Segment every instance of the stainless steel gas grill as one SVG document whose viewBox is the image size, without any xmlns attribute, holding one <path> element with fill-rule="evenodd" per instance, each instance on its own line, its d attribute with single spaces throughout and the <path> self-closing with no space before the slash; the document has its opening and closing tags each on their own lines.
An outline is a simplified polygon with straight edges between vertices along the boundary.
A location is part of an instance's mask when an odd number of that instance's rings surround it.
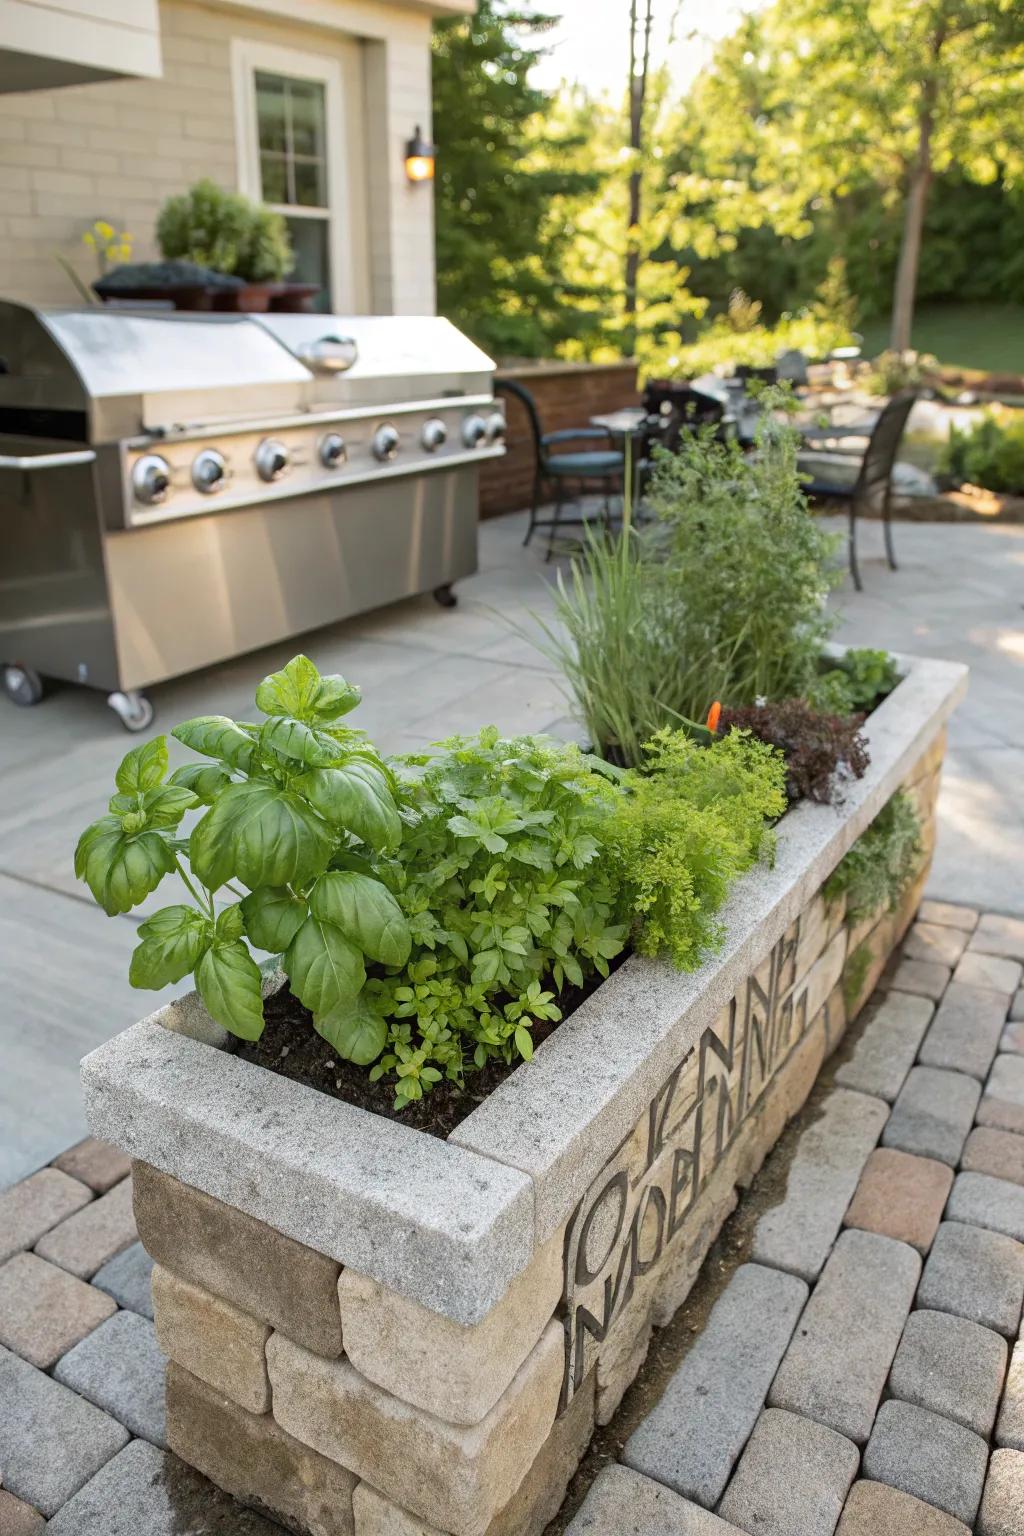
<svg viewBox="0 0 1024 1536">
<path fill-rule="evenodd" d="M 5 690 L 16 703 L 35 703 L 48 676 L 103 689 L 128 729 L 145 729 L 153 714 L 141 690 L 154 683 L 407 596 L 429 591 L 451 604 L 451 583 L 476 570 L 478 464 L 504 452 L 504 416 L 492 394 L 492 362 L 446 321 L 432 317 L 342 317 L 308 314 L 254 316 L 96 310 L 40 310 L 0 301 L 0 652 Z"/>
</svg>

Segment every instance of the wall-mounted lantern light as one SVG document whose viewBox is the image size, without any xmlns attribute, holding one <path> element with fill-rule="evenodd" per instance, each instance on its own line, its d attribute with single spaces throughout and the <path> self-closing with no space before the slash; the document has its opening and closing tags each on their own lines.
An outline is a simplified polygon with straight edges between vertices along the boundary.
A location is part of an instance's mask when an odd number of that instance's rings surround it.
<svg viewBox="0 0 1024 1536">
<path fill-rule="evenodd" d="M 430 181 L 434 179 L 435 156 L 435 146 L 424 139 L 419 125 L 417 125 L 412 138 L 407 141 L 405 153 L 405 169 L 409 182 L 416 183 Z"/>
</svg>

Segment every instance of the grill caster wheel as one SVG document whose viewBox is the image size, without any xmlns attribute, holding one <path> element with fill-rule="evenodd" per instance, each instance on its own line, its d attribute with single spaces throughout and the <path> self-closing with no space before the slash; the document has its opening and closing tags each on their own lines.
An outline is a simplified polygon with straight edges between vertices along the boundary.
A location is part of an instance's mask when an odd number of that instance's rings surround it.
<svg viewBox="0 0 1024 1536">
<path fill-rule="evenodd" d="M 15 704 L 24 708 L 37 704 L 42 699 L 44 691 L 43 681 L 39 674 L 32 668 L 20 663 L 8 663 L 2 667 L 2 683 L 5 694 Z"/>
<path fill-rule="evenodd" d="M 155 713 L 153 704 L 142 694 L 134 691 L 126 692 L 117 691 L 109 695 L 107 702 L 118 716 L 125 729 L 131 733 L 137 733 L 145 730 L 152 724 Z"/>
<path fill-rule="evenodd" d="M 438 604 L 444 608 L 451 609 L 458 605 L 458 597 L 453 591 L 450 584 L 444 584 L 434 589 L 433 595 Z"/>
</svg>

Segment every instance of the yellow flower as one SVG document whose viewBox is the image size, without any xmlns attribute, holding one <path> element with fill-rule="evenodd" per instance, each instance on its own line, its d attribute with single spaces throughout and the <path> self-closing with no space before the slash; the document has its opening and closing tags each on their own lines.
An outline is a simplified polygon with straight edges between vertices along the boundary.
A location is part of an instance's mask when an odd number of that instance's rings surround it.
<svg viewBox="0 0 1024 1536">
<path fill-rule="evenodd" d="M 97 234 L 105 241 L 110 241 L 114 235 L 114 230 L 112 226 L 104 221 L 97 220 L 93 226 Z"/>
<path fill-rule="evenodd" d="M 85 232 L 82 237 L 83 242 L 89 249 L 96 249 L 96 240 L 91 230 Z"/>
</svg>

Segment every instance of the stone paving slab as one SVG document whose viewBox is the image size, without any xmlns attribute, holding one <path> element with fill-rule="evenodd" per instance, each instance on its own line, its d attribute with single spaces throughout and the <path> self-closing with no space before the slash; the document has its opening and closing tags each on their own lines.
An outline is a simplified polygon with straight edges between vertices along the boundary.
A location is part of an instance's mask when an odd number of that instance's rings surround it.
<svg viewBox="0 0 1024 1536">
<path fill-rule="evenodd" d="M 951 982 L 940 1002 L 934 1019 L 921 1045 L 920 1058 L 921 1064 L 962 1072 L 984 1082 L 995 1058 L 1006 1017 L 1005 999 L 999 994 Z"/>
<path fill-rule="evenodd" d="M 982 1096 L 976 1116 L 977 1124 L 985 1126 L 990 1126 L 1009 1131 L 1014 1134 L 1024 1135 L 1024 1104 L 1017 1104 L 986 1094 Z"/>
<path fill-rule="evenodd" d="M 1011 1020 L 1016 1021 L 1024 1021 L 1024 987 L 1020 987 L 1016 993 L 1011 1004 L 1010 1013 Z"/>
<path fill-rule="evenodd" d="M 132 1208 L 131 1179 L 125 1179 L 107 1193 L 48 1232 L 36 1245 L 36 1253 L 84 1279 L 92 1276 L 108 1261 L 135 1241 L 137 1236 Z"/>
<path fill-rule="evenodd" d="M 45 1529 L 45 1522 L 42 1516 L 28 1504 L 6 1491 L 0 1488 L 0 1536 L 36 1536 Z"/>
<path fill-rule="evenodd" d="M 1000 1037 L 999 1046 L 999 1052 L 1019 1055 L 1024 1054 L 1024 1021 L 1012 1021 L 1007 1023 Z"/>
<path fill-rule="evenodd" d="M 933 1412 L 892 1398 L 882 1404 L 862 1460 L 865 1477 L 889 1484 L 953 1516 L 969 1526 L 973 1525 L 982 1494 L 988 1459 L 987 1443 L 971 1431 Z"/>
<path fill-rule="evenodd" d="M 128 1431 L 102 1411 L 7 1350 L 0 1348 L 0 1402 L 5 1406 L 0 1416 L 0 1464 L 5 1488 L 50 1517 L 130 1439 Z M 70 1536 L 74 1526 L 64 1526 Z"/>
<path fill-rule="evenodd" d="M 970 940 L 970 949 L 993 955 L 1006 957 L 1024 963 L 1024 923 L 1021 919 L 987 912 L 981 916 Z"/>
<path fill-rule="evenodd" d="M 973 908 L 936 900 L 925 899 L 921 904 L 918 913 L 918 921 L 961 929 L 969 934 L 976 928 L 979 920 L 979 913 Z"/>
<path fill-rule="evenodd" d="M 889 1389 L 895 1398 L 938 1413 L 983 1437 L 991 1435 L 1007 1365 L 1007 1345 L 1004 1337 L 967 1319 L 943 1312 L 919 1309 L 909 1317 L 892 1366 Z"/>
<path fill-rule="evenodd" d="M 985 1086 L 985 1095 L 1001 1101 L 1024 1107 L 1024 1058 L 1014 1053 L 996 1055 Z"/>
<path fill-rule="evenodd" d="M 931 1248 L 953 1181 L 953 1171 L 945 1163 L 887 1148 L 878 1148 L 869 1156 L 854 1196 L 844 1218 L 847 1227 L 870 1231 L 911 1245 L 924 1255 Z"/>
<path fill-rule="evenodd" d="M 914 1298 L 921 1269 L 921 1258 L 912 1247 L 873 1233 L 850 1230 L 841 1235 L 809 1301 L 769 1392 L 768 1406 L 799 1413 L 862 1445 L 868 1440 L 886 1379 Z"/>
<path fill-rule="evenodd" d="M 86 1186 L 57 1169 L 45 1168 L 0 1194 L 0 1263 L 22 1249 L 31 1248 L 43 1234 L 91 1201 L 92 1193 Z"/>
<path fill-rule="evenodd" d="M 46 1527 L 51 1536 L 280 1536 L 280 1527 L 239 1505 L 174 1456 L 140 1440 L 133 1441 L 103 1467 Z"/>
<path fill-rule="evenodd" d="M 1024 1452 L 1000 1448 L 991 1458 L 976 1530 L 978 1536 L 1019 1536 L 1024 1528 Z"/>
<path fill-rule="evenodd" d="M 928 923 L 919 918 L 909 931 L 903 943 L 902 954 L 909 959 L 935 962 L 951 968 L 957 964 L 968 942 L 968 934 L 955 927 Z"/>
<path fill-rule="evenodd" d="M 55 1368 L 53 1377 L 124 1424 L 133 1433 L 163 1448 L 166 1442 L 164 1394 L 164 1356 L 159 1349 L 153 1324 L 133 1312 L 117 1312 L 60 1360 Z"/>
<path fill-rule="evenodd" d="M 920 995 L 938 1002 L 951 978 L 951 968 L 934 961 L 915 959 L 900 959 L 896 964 L 887 982 L 889 988 Z"/>
<path fill-rule="evenodd" d="M 1024 1241 L 1024 1187 L 983 1173 L 963 1172 L 956 1177 L 946 1213 L 951 1220 L 968 1223 L 1007 1235 L 1020 1243 Z"/>
<path fill-rule="evenodd" d="M 31 1253 L 18 1253 L 0 1268 L 0 1343 L 40 1369 L 46 1370 L 115 1311 L 117 1305 L 109 1296 Z"/>
<path fill-rule="evenodd" d="M 963 1170 L 986 1174 L 1010 1182 L 1024 1185 L 1024 1136 L 1018 1135 L 990 1127 L 976 1126 L 969 1135 L 964 1148 L 961 1164 Z"/>
<path fill-rule="evenodd" d="M 864 1479 L 854 1483 L 836 1531 L 836 1536 L 971 1536 L 970 1528 L 953 1517 L 910 1495 L 885 1484 Z"/>
<path fill-rule="evenodd" d="M 661 1484 L 626 1467 L 613 1464 L 603 1469 L 593 1483 L 584 1502 L 566 1530 L 565 1536 L 734 1536 L 736 1529 L 709 1511 L 684 1499 Z"/>
<path fill-rule="evenodd" d="M 877 1006 L 873 1006 L 848 1059 L 836 1071 L 835 1080 L 838 1085 L 892 1102 L 896 1099 L 915 1060 L 923 1038 L 934 1013 L 934 1006 L 928 998 L 891 990 Z"/>
<path fill-rule="evenodd" d="M 153 1320 L 152 1277 L 153 1261 L 138 1241 L 106 1263 L 92 1278 L 92 1285 L 110 1295 L 119 1306 Z"/>
<path fill-rule="evenodd" d="M 718 1510 L 723 1519 L 756 1536 L 833 1536 L 841 1509 L 858 1468 L 858 1452 L 853 1443 L 824 1426 L 782 1410 L 766 1409 L 757 1423 Z"/>
<path fill-rule="evenodd" d="M 1024 1246 L 1007 1236 L 948 1220 L 941 1224 L 925 1266 L 918 1294 L 918 1306 L 944 1311 L 968 1318 L 1009 1338 L 1016 1337 L 1024 1301 Z"/>
<path fill-rule="evenodd" d="M 751 1257 L 756 1262 L 790 1271 L 809 1281 L 816 1279 L 828 1256 L 868 1155 L 874 1148 L 888 1116 L 888 1106 L 881 1100 L 838 1087 L 824 1100 L 819 1116 L 803 1132 L 789 1171 L 785 1196 L 780 1204 L 760 1217 L 753 1237 Z"/>
<path fill-rule="evenodd" d="M 995 1433 L 995 1440 L 998 1446 L 1024 1451 L 1024 1340 L 1014 1346 L 1011 1358 Z"/>
<path fill-rule="evenodd" d="M 1020 962 L 979 952 L 970 946 L 958 963 L 953 974 L 953 981 L 970 986 L 989 989 L 1005 997 L 1008 1005 L 1010 997 L 1021 984 L 1022 968 Z"/>
<path fill-rule="evenodd" d="M 713 1507 L 721 1496 L 734 1465 L 761 1412 L 772 1379 L 788 1345 L 808 1295 L 808 1285 L 794 1275 L 748 1263 L 739 1268 L 716 1303 L 703 1330 L 670 1381 L 661 1399 L 626 1443 L 622 1454 L 625 1463 L 705 1506 Z"/>
<path fill-rule="evenodd" d="M 112 1144 L 88 1137 L 53 1160 L 52 1165 L 85 1184 L 97 1194 L 105 1193 L 130 1174 L 130 1159 Z"/>
<path fill-rule="evenodd" d="M 883 1145 L 914 1154 L 934 1158 L 954 1166 L 958 1163 L 980 1096 L 980 1087 L 974 1079 L 961 1073 L 922 1066 L 911 1069 L 882 1134 Z"/>
</svg>

